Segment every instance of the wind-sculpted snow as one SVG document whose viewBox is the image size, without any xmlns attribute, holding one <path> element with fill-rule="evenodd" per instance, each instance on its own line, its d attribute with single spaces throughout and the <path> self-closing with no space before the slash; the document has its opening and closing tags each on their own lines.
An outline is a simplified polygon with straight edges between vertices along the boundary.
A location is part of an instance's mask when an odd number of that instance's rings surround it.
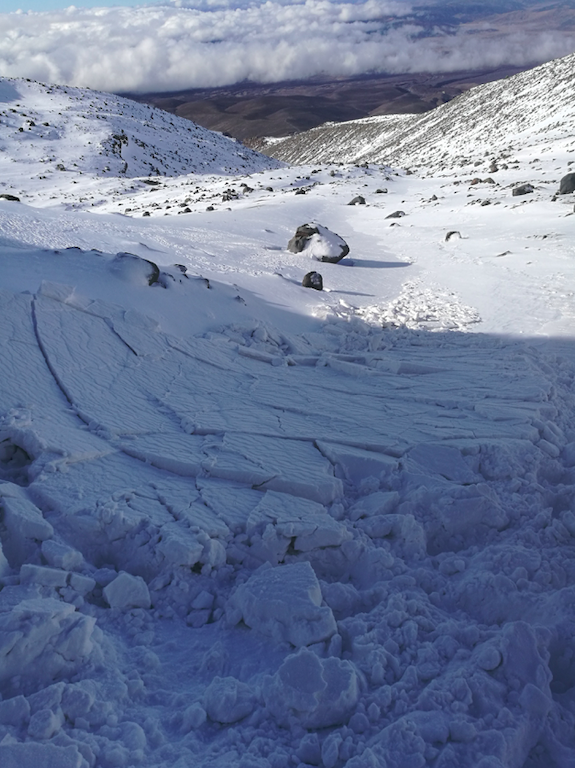
<svg viewBox="0 0 575 768">
<path fill-rule="evenodd" d="M 575 110 L 571 96 L 575 79 L 575 53 L 503 80 L 478 86 L 424 115 L 372 117 L 338 124 L 330 123 L 292 137 L 268 140 L 265 151 L 272 156 L 291 163 L 361 162 L 383 162 L 404 167 L 421 166 L 439 171 L 459 166 L 485 165 L 485 170 L 493 160 L 502 163 L 514 153 L 529 151 L 531 155 L 562 146 L 572 152 L 574 145 L 569 127 L 575 118 Z"/>
<path fill-rule="evenodd" d="M 3 657 L 0 758 L 27 768 L 36 763 L 84 766 L 245 765 L 290 765 L 296 758 L 307 764 L 328 766 L 391 765 L 523 765 L 536 744 L 548 754 L 571 748 L 571 740 L 552 724 L 569 715 L 561 702 L 573 683 L 570 661 L 573 517 L 573 361 L 545 355 L 516 341 L 454 333 L 432 334 L 331 319 L 321 333 L 336 341 L 329 351 L 314 346 L 312 333 L 282 351 L 273 340 L 278 331 L 210 334 L 211 360 L 205 338 L 173 338 L 144 316 L 86 298 L 64 286 L 46 283 L 35 294 L 1 293 L 2 441 L 27 457 L 27 466 L 0 484 L 4 562 L 0 606 Z M 9 474 L 13 460 L 5 449 L 2 471 Z"/>
</svg>

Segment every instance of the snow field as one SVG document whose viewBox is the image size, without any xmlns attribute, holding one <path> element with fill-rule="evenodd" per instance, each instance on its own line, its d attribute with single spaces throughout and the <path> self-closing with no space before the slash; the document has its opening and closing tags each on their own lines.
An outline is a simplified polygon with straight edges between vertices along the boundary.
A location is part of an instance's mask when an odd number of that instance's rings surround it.
<svg viewBox="0 0 575 768">
<path fill-rule="evenodd" d="M 261 169 L 249 176 L 179 175 L 167 160 L 159 187 L 95 168 L 61 182 L 49 180 L 50 204 L 18 154 L 22 147 L 12 124 L 3 136 L 13 167 L 9 182 L 24 202 L 0 201 L 0 390 L 0 764 L 10 766 L 201 768 L 333 768 L 568 767 L 573 759 L 573 537 L 575 533 L 575 441 L 571 200 L 550 200 L 567 160 L 560 147 L 535 170 L 528 154 L 490 183 L 473 184 L 465 168 L 440 177 L 407 175 L 384 166 Z M 298 224 L 316 220 L 346 239 L 352 251 L 340 264 L 320 264 L 326 291 L 306 291 L 299 282 L 318 262 L 285 249 Z M 3 81 L 1 97 L 39 118 L 71 100 L 63 89 Z M 535 180 L 537 191 L 522 201 L 511 197 L 511 184 Z M 59 157 L 71 158 L 72 139 L 63 131 Z M 367 206 L 346 205 L 357 193 L 367 196 Z M 80 105 L 108 97 L 84 91 Z M 232 152 L 220 162 L 242 173 Z"/>
</svg>

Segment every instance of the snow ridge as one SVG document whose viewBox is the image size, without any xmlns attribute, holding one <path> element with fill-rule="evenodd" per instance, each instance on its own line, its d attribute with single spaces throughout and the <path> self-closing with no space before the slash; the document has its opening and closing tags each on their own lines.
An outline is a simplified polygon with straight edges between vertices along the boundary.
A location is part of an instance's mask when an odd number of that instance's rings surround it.
<svg viewBox="0 0 575 768">
<path fill-rule="evenodd" d="M 9 149 L 9 162 L 25 163 L 30 177 L 44 180 L 46 189 L 53 187 L 55 175 L 62 173 L 77 179 L 79 174 L 95 174 L 110 177 L 176 176 L 187 173 L 209 173 L 228 174 L 247 173 L 277 166 L 274 161 L 270 161 L 223 135 L 204 129 L 187 120 L 124 98 L 91 90 L 66 86 L 46 85 L 29 80 L 0 78 L 0 146 L 5 152 Z M 3 163 L 3 178 L 11 176 L 6 156 Z"/>
<path fill-rule="evenodd" d="M 575 118 L 575 108 L 572 97 L 575 78 L 575 53 L 503 80 L 478 86 L 424 115 L 373 117 L 339 124 L 329 123 L 293 137 L 270 140 L 264 150 L 272 156 L 291 163 L 344 162 L 382 162 L 403 167 L 420 166 L 438 171 L 459 166 L 471 166 L 486 155 L 503 160 L 502 153 L 529 148 L 543 153 L 561 142 L 572 151 L 574 145 L 571 127 Z"/>
</svg>

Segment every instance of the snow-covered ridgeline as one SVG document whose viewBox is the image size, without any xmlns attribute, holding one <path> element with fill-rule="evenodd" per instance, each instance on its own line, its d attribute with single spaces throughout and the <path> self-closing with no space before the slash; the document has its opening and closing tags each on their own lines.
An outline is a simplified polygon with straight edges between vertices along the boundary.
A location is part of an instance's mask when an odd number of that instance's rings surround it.
<svg viewBox="0 0 575 768">
<path fill-rule="evenodd" d="M 544 152 L 555 146 L 558 140 L 572 151 L 575 145 L 571 127 L 575 118 L 575 107 L 572 96 L 575 79 L 575 53 L 503 80 L 477 86 L 448 103 L 422 115 L 373 117 L 339 124 L 330 123 L 292 137 L 270 140 L 265 149 L 270 155 L 291 163 L 344 162 L 383 162 L 404 167 L 421 166 L 439 171 L 459 166 L 472 166 L 478 161 L 504 160 L 507 152 L 518 152 L 527 149 Z"/>
<path fill-rule="evenodd" d="M 80 88 L 46 85 L 28 80 L 1 78 L 0 83 L 0 121 L 1 171 L 4 184 L 11 182 L 15 170 L 11 163 L 25 164 L 28 174 L 28 182 L 39 180 L 47 193 L 64 183 L 57 175 L 64 173 L 66 183 L 78 182 L 80 174 L 100 174 L 107 177 L 128 178 L 154 176 L 175 176 L 188 173 L 210 173 L 227 174 L 248 173 L 278 165 L 230 139 L 160 110 L 113 95 Z M 15 175 L 16 182 L 21 172 L 19 168 Z"/>
</svg>

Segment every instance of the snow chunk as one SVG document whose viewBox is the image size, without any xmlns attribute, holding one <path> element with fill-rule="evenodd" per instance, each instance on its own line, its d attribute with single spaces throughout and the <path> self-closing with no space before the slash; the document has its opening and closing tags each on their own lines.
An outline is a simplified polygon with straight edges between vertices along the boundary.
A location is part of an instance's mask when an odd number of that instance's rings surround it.
<svg viewBox="0 0 575 768">
<path fill-rule="evenodd" d="M 255 697 L 249 686 L 231 677 L 215 677 L 205 692 L 204 701 L 205 709 L 210 719 L 216 722 L 227 724 L 236 722 L 251 714 L 255 705 Z"/>
<path fill-rule="evenodd" d="M 465 462 L 459 450 L 453 447 L 434 444 L 418 444 L 409 453 L 409 458 L 415 462 L 429 473 L 440 475 L 448 480 L 463 483 L 477 482 L 477 478 Z"/>
<path fill-rule="evenodd" d="M 352 664 L 333 657 L 321 659 L 307 649 L 301 649 L 298 654 L 288 656 L 275 675 L 264 680 L 263 692 L 267 707 L 280 724 L 287 725 L 294 716 L 306 728 L 322 728 L 344 724 L 357 704 L 359 697 L 359 687 L 357 674 Z"/>
<path fill-rule="evenodd" d="M 3 514 L 2 520 L 7 530 L 8 537 L 5 541 L 5 550 L 10 564 L 13 568 L 27 559 L 37 547 L 37 542 L 46 540 L 52 537 L 54 532 L 52 525 L 44 519 L 41 511 L 31 502 L 24 498 L 3 495 L 1 499 Z"/>
<path fill-rule="evenodd" d="M 59 747 L 52 744 L 39 744 L 31 743 L 0 744 L 0 765 L 4 768 L 37 768 L 41 766 L 45 768 L 87 768 L 88 764 L 81 754 L 76 746 Z"/>
<path fill-rule="evenodd" d="M 26 687 L 37 688 L 54 680 L 58 675 L 72 675 L 94 651 L 93 633 L 96 619 L 78 613 L 72 605 L 50 598 L 33 598 L 21 601 L 7 610 L 0 604 L 0 686 L 16 675 L 20 675 Z M 4 598 L 4 605 L 9 602 L 12 591 L 8 587 L 1 594 Z"/>
<path fill-rule="evenodd" d="M 364 478 L 368 476 L 380 477 L 389 475 L 397 466 L 397 459 L 386 455 L 353 447 L 334 444 L 322 441 L 316 441 L 316 445 L 323 455 L 339 468 L 341 476 L 352 482 L 357 484 Z"/>
<path fill-rule="evenodd" d="M 242 619 L 248 626 L 273 639 L 277 642 L 288 642 L 297 647 L 305 646 L 328 639 L 337 631 L 336 623 L 331 609 L 321 605 L 322 597 L 320 585 L 311 566 L 308 562 L 273 567 L 265 565 L 258 569 L 245 584 L 240 585 L 230 600 L 227 609 L 227 614 L 232 623 L 237 623 Z"/>
<path fill-rule="evenodd" d="M 344 526 L 328 515 L 324 507 L 317 502 L 271 491 L 268 491 L 260 502 L 248 517 L 246 531 L 252 540 L 252 549 L 265 560 L 275 564 L 282 561 L 293 539 L 294 550 L 307 552 L 317 548 L 331 546 L 337 546 L 352 537 Z"/>
<path fill-rule="evenodd" d="M 122 572 L 109 584 L 103 590 L 104 596 L 111 608 L 122 610 L 139 607 L 144 608 L 150 608 L 151 604 L 150 596 L 147 585 L 141 577 Z"/>
</svg>

